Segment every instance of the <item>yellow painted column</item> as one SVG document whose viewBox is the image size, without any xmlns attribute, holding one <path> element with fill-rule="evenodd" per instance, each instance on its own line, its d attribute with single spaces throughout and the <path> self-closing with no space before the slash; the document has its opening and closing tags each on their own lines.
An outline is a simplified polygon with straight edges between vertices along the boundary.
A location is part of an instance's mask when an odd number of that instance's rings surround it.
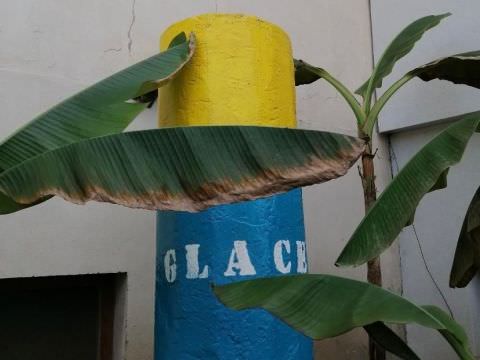
<svg viewBox="0 0 480 360">
<path fill-rule="evenodd" d="M 208 14 L 187 19 L 173 25 L 167 29 L 161 38 L 161 50 L 166 49 L 173 38 L 182 31 L 188 34 L 193 31 L 197 40 L 197 46 L 193 59 L 173 81 L 159 90 L 159 126 L 214 125 L 257 125 L 287 127 L 296 127 L 295 106 L 294 71 L 290 40 L 285 32 L 277 26 L 252 16 L 237 15 Z"/>
<path fill-rule="evenodd" d="M 255 201 L 217 207 L 195 214 L 176 212 L 157 212 L 157 266 L 155 332 L 155 360 L 190 359 L 241 359 L 312 360 L 312 345 L 310 340 L 262 310 L 239 312 L 233 311 L 220 304 L 211 292 L 210 285 L 275 275 L 307 272 L 301 191 L 297 190 L 285 194 Z M 159 90 L 159 123 L 160 127 L 215 125 L 255 125 L 285 127 L 296 127 L 295 110 L 294 69 L 289 38 L 282 28 L 252 16 L 217 14 L 208 14 L 187 19 L 173 25 L 161 37 L 161 50 L 166 49 L 173 38 L 182 32 L 196 34 L 197 46 L 193 58 L 173 81 Z"/>
</svg>

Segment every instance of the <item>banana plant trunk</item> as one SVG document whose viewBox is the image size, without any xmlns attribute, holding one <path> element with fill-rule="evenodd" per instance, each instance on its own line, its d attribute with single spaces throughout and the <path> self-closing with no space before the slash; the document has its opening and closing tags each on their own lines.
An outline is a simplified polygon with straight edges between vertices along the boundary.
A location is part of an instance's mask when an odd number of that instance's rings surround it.
<svg viewBox="0 0 480 360">
<path fill-rule="evenodd" d="M 199 213 L 157 212 L 157 261 L 155 339 L 155 359 L 243 359 L 312 360 L 312 341 L 263 310 L 233 311 L 220 304 L 211 291 L 211 283 L 222 284 L 259 277 L 307 272 L 301 191 L 295 191 L 261 200 L 217 207 Z M 288 36 L 278 27 L 253 17 L 238 15 L 212 15 L 194 17 L 173 25 L 162 35 L 161 48 L 165 48 L 179 32 L 194 32 L 198 44 L 193 59 L 172 82 L 159 91 L 159 126 L 244 125 L 263 125 L 285 127 L 296 127 L 293 60 Z"/>
<path fill-rule="evenodd" d="M 375 183 L 375 175 L 374 160 L 375 154 L 372 150 L 372 142 L 370 140 L 362 157 L 362 170 L 361 177 L 364 197 L 365 213 L 375 204 L 377 191 Z M 382 278 L 380 258 L 377 257 L 367 262 L 367 281 L 380 287 L 382 286 Z M 386 360 L 386 355 L 385 350 L 380 347 L 369 337 L 369 352 L 370 360 Z"/>
</svg>

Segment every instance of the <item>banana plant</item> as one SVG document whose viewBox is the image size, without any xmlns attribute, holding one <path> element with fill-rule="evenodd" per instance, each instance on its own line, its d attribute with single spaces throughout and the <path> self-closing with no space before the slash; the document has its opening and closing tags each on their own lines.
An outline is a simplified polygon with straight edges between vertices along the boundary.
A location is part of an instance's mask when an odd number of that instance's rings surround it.
<svg viewBox="0 0 480 360">
<path fill-rule="evenodd" d="M 320 275 L 307 274 L 276 277 L 245 281 L 214 287 L 214 292 L 225 305 L 236 310 L 242 310 L 261 307 L 313 339 L 320 340 L 336 336 L 358 327 L 363 327 L 379 346 L 404 359 L 414 360 L 419 358 L 407 344 L 385 325 L 385 323 L 405 324 L 410 323 L 416 324 L 437 330 L 451 345 L 461 359 L 475 359 L 469 348 L 467 336 L 461 326 L 442 310 L 433 306 L 418 306 L 403 298 L 379 287 L 368 283 L 329 275 Z"/>
<path fill-rule="evenodd" d="M 381 85 L 382 79 L 390 73 L 396 60 L 407 54 L 424 32 L 438 24 L 447 14 L 421 19 L 409 26 L 391 44 L 375 68 L 371 77 L 358 91 L 363 97 L 362 103 L 340 82 L 324 70 L 296 60 L 296 85 L 303 85 L 323 78 L 337 89 L 352 109 L 358 125 L 359 138 L 325 132 L 262 127 L 218 126 L 160 129 L 122 133 L 135 117 L 155 100 L 157 89 L 181 71 L 195 53 L 195 37 L 179 34 L 168 50 L 132 66 L 101 81 L 62 102 L 34 119 L 0 144 L 0 214 L 8 214 L 37 205 L 57 195 L 77 205 L 92 201 L 108 202 L 134 208 L 198 211 L 214 205 L 254 199 L 267 196 L 297 187 L 323 182 L 344 175 L 361 155 L 363 166 L 362 183 L 364 187 L 366 208 L 375 209 L 375 188 L 371 137 L 378 114 L 390 96 L 411 78 L 418 77 L 426 81 L 436 78 L 477 86 L 471 74 L 476 72 L 476 54 L 472 53 L 448 57 L 415 69 L 394 85 L 371 107 L 372 92 Z M 235 308 L 264 307 L 307 335 L 319 339 L 337 335 L 361 325 L 372 338 L 379 355 L 384 348 L 405 359 L 418 359 L 415 354 L 385 323 L 417 323 L 440 331 L 462 359 L 472 359 L 467 338 L 461 327 L 440 309 L 426 306 L 419 307 L 374 285 L 325 275 L 301 275 L 254 281 L 215 288 L 215 292 L 227 305 Z M 458 148 L 452 158 L 437 166 L 424 187 L 426 192 L 433 189 L 461 152 L 469 136 L 477 127 L 480 116 L 472 114 L 463 119 L 456 128 L 439 143 Z M 371 259 L 365 250 L 353 248 L 367 260 Z M 379 283 L 379 279 L 369 276 L 370 282 Z M 380 266 L 378 262 L 371 262 L 371 269 Z M 400 222 L 402 226 L 409 220 L 402 217 Z M 464 140 L 459 146 L 456 136 Z"/>
<path fill-rule="evenodd" d="M 109 202 L 133 208 L 198 211 L 214 205 L 254 199 L 286 191 L 296 187 L 319 183 L 344 175 L 364 152 L 365 140 L 344 135 L 317 131 L 247 126 L 224 126 L 182 127 L 129 132 L 123 132 L 139 113 L 149 107 L 156 99 L 157 89 L 168 82 L 186 66 L 195 53 L 195 38 L 193 34 L 188 38 L 182 33 L 173 40 L 168 50 L 131 66 L 70 97 L 38 116 L 0 143 L 0 214 L 9 214 L 38 205 L 56 196 L 76 204 L 83 204 L 89 201 Z M 372 324 L 369 328 L 379 339 L 397 337 L 379 324 Z"/>
<path fill-rule="evenodd" d="M 408 82 L 415 78 L 425 81 L 436 79 L 480 88 L 480 51 L 451 55 L 428 63 L 411 70 L 385 90 L 378 100 L 374 101 L 374 91 L 382 86 L 383 79 L 390 74 L 396 62 L 408 54 L 427 31 L 435 27 L 450 13 L 423 17 L 410 24 L 395 37 L 374 67 L 370 77 L 354 94 L 325 69 L 313 66 L 301 60 L 296 60 L 296 85 L 304 85 L 323 79 L 333 86 L 345 100 L 355 116 L 360 138 L 365 139 L 366 147 L 361 157 L 363 170 L 360 174 L 363 188 L 366 214 L 336 261 L 337 266 L 356 266 L 367 263 L 369 284 L 325 275 L 301 275 L 262 279 L 214 287 L 214 291 L 223 303 L 236 310 L 259 307 L 265 309 L 313 339 L 322 339 L 335 336 L 357 327 L 363 327 L 370 336 L 370 359 L 385 359 L 385 349 L 403 359 L 419 359 L 413 350 L 388 328 L 384 323 L 414 323 L 438 330 L 461 359 L 474 359 L 469 347 L 467 338 L 460 325 L 441 309 L 430 306 L 419 307 L 380 288 L 381 284 L 380 254 L 391 245 L 402 229 L 413 221 L 416 208 L 423 197 L 429 192 L 444 188 L 449 168 L 460 161 L 470 138 L 479 130 L 480 112 L 464 114 L 451 119 L 453 123 L 419 151 L 395 177 L 377 200 L 373 161 L 374 157 L 372 137 L 379 114 L 390 98 Z M 480 223 L 479 212 L 480 200 L 479 189 L 470 206 L 460 236 L 450 279 L 450 286 L 465 286 L 480 268 Z"/>
</svg>

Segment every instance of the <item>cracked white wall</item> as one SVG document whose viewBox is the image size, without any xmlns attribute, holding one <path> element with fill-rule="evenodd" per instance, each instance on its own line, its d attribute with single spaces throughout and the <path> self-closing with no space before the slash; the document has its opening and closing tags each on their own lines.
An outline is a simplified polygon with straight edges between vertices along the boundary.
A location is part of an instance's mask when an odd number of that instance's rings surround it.
<svg viewBox="0 0 480 360">
<path fill-rule="evenodd" d="M 160 33 L 171 23 L 186 17 L 207 12 L 242 12 L 257 15 L 280 25 L 290 34 L 295 55 L 312 63 L 326 68 L 353 89 L 367 79 L 371 66 L 371 52 L 368 0 L 322 1 L 298 0 L 294 2 L 286 0 L 114 0 L 103 1 L 87 0 L 17 0 L 0 2 L 0 102 L 3 112 L 0 133 L 5 136 L 40 112 L 79 89 L 134 62 L 145 58 L 157 52 Z M 53 200 L 22 213 L 0 217 L 1 236 L 0 245 L 0 277 L 32 276 L 124 271 L 128 272 L 127 338 L 127 359 L 152 360 L 154 261 L 154 214 L 101 204 L 93 204 L 83 207 L 67 204 L 59 200 Z M 337 270 L 332 264 L 363 214 L 363 201 L 357 172 L 355 168 L 347 176 L 336 181 L 306 189 L 304 195 L 311 271 L 333 273 L 360 278 L 364 276 L 364 269 Z M 355 120 L 342 99 L 325 83 L 319 82 L 311 86 L 299 88 L 297 94 L 299 127 L 321 129 L 355 135 Z M 363 358 L 366 353 L 365 337 L 360 330 L 320 344 L 318 350 L 323 359 L 341 359 Z M 383 257 L 386 286 L 397 291 L 399 283 L 396 251 L 395 246 Z M 377 165 L 379 188 L 383 189 L 389 177 L 388 158 L 384 145 L 381 141 Z M 132 128 L 156 127 L 156 115 L 153 109 L 140 116 Z"/>
</svg>

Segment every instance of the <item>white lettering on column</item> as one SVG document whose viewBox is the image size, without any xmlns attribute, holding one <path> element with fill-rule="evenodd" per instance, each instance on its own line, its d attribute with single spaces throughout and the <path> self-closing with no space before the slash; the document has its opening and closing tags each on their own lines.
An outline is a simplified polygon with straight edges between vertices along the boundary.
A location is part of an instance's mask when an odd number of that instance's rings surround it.
<svg viewBox="0 0 480 360">
<path fill-rule="evenodd" d="M 296 241 L 297 253 L 297 272 L 300 273 L 306 273 L 307 271 L 306 247 L 306 245 L 304 241 Z"/>
<path fill-rule="evenodd" d="M 274 248 L 274 261 L 276 269 L 281 273 L 285 274 L 290 273 L 291 269 L 291 261 L 285 262 L 283 256 L 283 248 L 287 254 L 290 254 L 291 249 L 290 242 L 287 240 L 280 240 L 275 243 Z"/>
<path fill-rule="evenodd" d="M 187 272 L 186 277 L 188 279 L 203 279 L 208 278 L 209 270 L 208 265 L 204 265 L 201 274 L 199 268 L 199 251 L 200 245 L 198 244 L 185 245 L 186 253 Z"/>
<path fill-rule="evenodd" d="M 239 241 L 234 241 L 234 248 L 232 249 L 228 265 L 226 271 L 224 272 L 224 276 L 233 276 L 237 275 L 237 270 L 239 275 L 243 276 L 250 275 L 255 275 L 256 273 L 255 269 L 252 264 L 248 253 L 247 246 L 247 242 L 238 240 Z"/>
<path fill-rule="evenodd" d="M 176 280 L 177 272 L 176 257 L 176 253 L 174 249 L 169 249 L 165 254 L 164 259 L 164 263 L 165 275 L 167 282 L 172 283 Z"/>
</svg>

